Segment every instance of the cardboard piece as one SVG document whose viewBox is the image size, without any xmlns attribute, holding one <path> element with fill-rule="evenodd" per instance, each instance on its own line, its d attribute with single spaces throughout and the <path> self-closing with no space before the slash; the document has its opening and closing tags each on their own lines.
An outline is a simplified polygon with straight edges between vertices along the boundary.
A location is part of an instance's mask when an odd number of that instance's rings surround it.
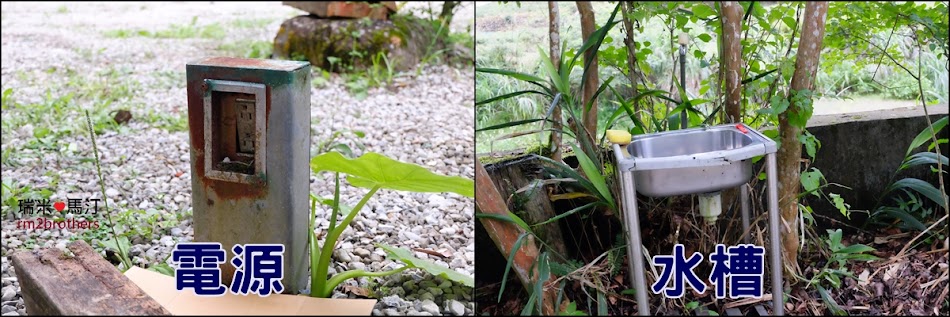
<svg viewBox="0 0 950 317">
<path fill-rule="evenodd" d="M 124 273 L 128 278 L 161 305 L 174 315 L 366 315 L 370 315 L 377 301 L 372 299 L 337 299 L 315 298 L 307 296 L 275 294 L 265 297 L 254 295 L 242 296 L 227 292 L 221 296 L 197 296 L 190 288 L 180 291 L 175 288 L 175 278 L 137 267 L 133 267 Z"/>
</svg>

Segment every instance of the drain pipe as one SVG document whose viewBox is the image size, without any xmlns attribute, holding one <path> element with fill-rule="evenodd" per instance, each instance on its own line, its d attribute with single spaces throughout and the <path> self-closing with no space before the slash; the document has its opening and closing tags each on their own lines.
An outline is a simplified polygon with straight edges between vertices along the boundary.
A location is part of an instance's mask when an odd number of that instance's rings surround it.
<svg viewBox="0 0 950 317">
<path fill-rule="evenodd" d="M 684 33 L 680 33 L 678 41 L 679 42 L 680 66 L 680 77 L 681 87 L 683 87 L 683 94 L 687 93 L 686 92 L 685 77 L 685 69 L 686 47 L 688 43 L 688 34 Z M 681 121 L 681 129 L 686 129 L 688 125 L 687 122 L 688 116 L 688 112 L 685 108 L 680 115 Z M 685 96 L 680 96 L 680 101 L 683 101 Z"/>
</svg>

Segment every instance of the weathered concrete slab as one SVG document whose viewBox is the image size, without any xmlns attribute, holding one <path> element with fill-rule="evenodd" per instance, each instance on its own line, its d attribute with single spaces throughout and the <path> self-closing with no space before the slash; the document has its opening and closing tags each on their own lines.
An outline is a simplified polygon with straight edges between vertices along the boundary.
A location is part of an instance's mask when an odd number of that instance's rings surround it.
<svg viewBox="0 0 950 317">
<path fill-rule="evenodd" d="M 812 118 L 807 129 L 821 142 L 822 146 L 811 166 L 818 168 L 829 181 L 851 187 L 852 190 L 832 186 L 828 191 L 840 194 L 853 210 L 868 210 L 874 207 L 879 197 L 890 183 L 905 177 L 914 177 L 936 185 L 939 181 L 936 174 L 931 172 L 928 166 L 917 166 L 901 172 L 896 178 L 892 179 L 894 173 L 900 165 L 911 142 L 927 125 L 923 109 L 919 107 L 879 111 L 818 116 Z M 827 216 L 840 216 L 840 212 L 832 205 L 826 201 L 809 195 L 808 202 L 815 211 Z M 932 122 L 948 115 L 947 105 L 928 106 Z M 853 213 L 852 218 L 862 223 L 865 216 L 859 213 Z M 940 153 L 950 155 L 947 144 L 942 144 Z M 947 138 L 950 130 L 945 128 L 937 138 Z"/>
<path fill-rule="evenodd" d="M 68 254 L 57 248 L 46 249 L 41 251 L 23 251 L 13 254 L 12 261 L 20 284 L 26 310 L 30 315 L 170 315 L 170 313 L 114 267 L 81 239 L 70 244 L 66 247 L 73 254 Z"/>
</svg>

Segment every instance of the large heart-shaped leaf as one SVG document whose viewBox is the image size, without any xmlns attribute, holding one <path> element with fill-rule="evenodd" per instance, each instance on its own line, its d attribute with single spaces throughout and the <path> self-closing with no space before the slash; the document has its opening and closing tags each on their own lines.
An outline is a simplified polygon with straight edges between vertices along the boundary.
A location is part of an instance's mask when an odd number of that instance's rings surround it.
<svg viewBox="0 0 950 317">
<path fill-rule="evenodd" d="M 392 259 L 405 263 L 409 267 L 422 269 L 433 275 L 448 279 L 462 284 L 469 287 L 474 287 L 474 278 L 460 273 L 447 267 L 439 265 L 433 262 L 426 260 L 417 258 L 413 256 L 411 251 L 396 247 L 379 244 L 375 245 L 386 251 L 387 255 Z"/>
<path fill-rule="evenodd" d="M 416 192 L 452 192 L 468 197 L 474 197 L 474 181 L 463 177 L 438 175 L 433 173 L 421 166 L 397 161 L 377 153 L 369 152 L 356 159 L 349 159 L 336 152 L 327 152 L 313 158 L 310 163 L 311 169 L 316 173 L 327 171 L 337 172 L 347 174 L 347 180 L 353 185 L 358 187 L 371 188 L 375 187 Z"/>
</svg>

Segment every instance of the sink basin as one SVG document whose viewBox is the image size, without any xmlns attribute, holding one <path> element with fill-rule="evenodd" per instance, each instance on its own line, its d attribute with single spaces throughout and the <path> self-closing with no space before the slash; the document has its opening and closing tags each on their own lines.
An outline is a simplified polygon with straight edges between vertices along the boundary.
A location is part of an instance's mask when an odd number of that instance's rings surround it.
<svg viewBox="0 0 950 317">
<path fill-rule="evenodd" d="M 777 148 L 775 142 L 744 124 L 727 124 L 635 136 L 627 146 L 614 145 L 614 150 L 620 171 L 634 173 L 636 191 L 646 196 L 657 197 L 715 192 L 723 189 L 735 187 L 748 182 L 752 176 L 752 165 L 751 158 L 775 152 Z"/>
</svg>

